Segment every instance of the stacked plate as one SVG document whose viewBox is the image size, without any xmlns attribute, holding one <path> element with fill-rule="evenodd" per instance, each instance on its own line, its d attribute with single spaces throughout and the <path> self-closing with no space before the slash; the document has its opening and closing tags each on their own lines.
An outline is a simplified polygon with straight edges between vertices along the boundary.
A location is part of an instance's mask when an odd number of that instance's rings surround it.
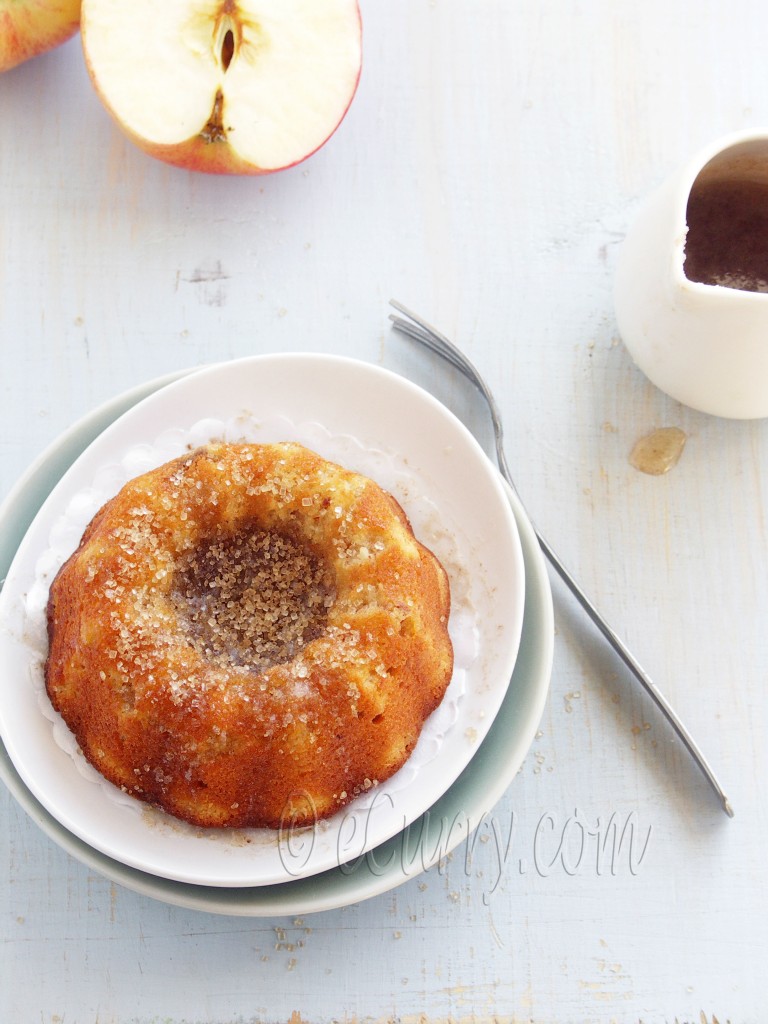
<svg viewBox="0 0 768 1024">
<path fill-rule="evenodd" d="M 433 397 L 397 375 L 365 363 L 333 356 L 290 354 L 244 359 L 150 382 L 95 411 L 60 438 L 25 475 L 0 510 L 0 576 L 7 576 L 0 599 L 0 775 L 23 807 L 54 841 L 87 865 L 126 887 L 171 903 L 213 912 L 250 916 L 301 914 L 350 904 L 391 889 L 444 857 L 479 825 L 512 781 L 536 732 L 547 694 L 552 656 L 552 608 L 546 572 L 533 531 L 517 501 L 465 427 Z M 47 703 L 42 676 L 45 653 L 45 605 L 49 581 L 76 544 L 92 514 L 129 478 L 210 439 L 262 441 L 298 440 L 325 457 L 370 476 L 395 495 L 408 513 L 417 536 L 438 555 L 452 577 L 451 629 L 456 658 L 454 676 L 443 703 L 427 723 L 413 755 L 399 773 L 328 820 L 305 830 L 206 830 L 192 828 L 123 794 L 104 781 L 85 761 L 65 726 Z"/>
</svg>

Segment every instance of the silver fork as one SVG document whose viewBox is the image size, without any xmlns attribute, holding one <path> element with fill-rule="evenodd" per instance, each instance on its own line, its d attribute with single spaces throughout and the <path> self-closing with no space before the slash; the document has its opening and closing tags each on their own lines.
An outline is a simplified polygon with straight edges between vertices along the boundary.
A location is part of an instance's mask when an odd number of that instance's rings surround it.
<svg viewBox="0 0 768 1024">
<path fill-rule="evenodd" d="M 545 555 L 553 567 L 595 625 L 645 689 L 667 719 L 716 794 L 724 812 L 733 818 L 733 808 L 701 751 L 669 703 L 620 638 L 599 613 L 549 544 L 532 523 L 538 541 Z M 402 316 L 390 315 L 390 319 L 396 329 L 442 358 L 459 370 L 479 391 L 488 405 L 493 427 L 497 460 L 500 472 L 519 499 L 519 493 L 511 475 L 504 451 L 502 419 L 494 396 L 477 370 L 460 349 L 432 326 L 396 301 L 390 299 L 390 303 Z"/>
</svg>

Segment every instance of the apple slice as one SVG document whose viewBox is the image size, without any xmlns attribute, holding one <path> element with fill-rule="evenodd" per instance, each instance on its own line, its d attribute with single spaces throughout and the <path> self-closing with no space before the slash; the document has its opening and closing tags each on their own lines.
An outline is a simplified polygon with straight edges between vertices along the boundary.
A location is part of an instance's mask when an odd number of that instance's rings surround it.
<svg viewBox="0 0 768 1024">
<path fill-rule="evenodd" d="M 358 0 L 82 0 L 82 38 L 87 67 L 98 94 L 119 125 L 136 144 L 154 157 L 188 169 L 216 173 L 260 174 L 295 165 L 316 151 L 333 133 L 345 115 L 355 93 L 361 69 L 361 24 Z"/>
<path fill-rule="evenodd" d="M 80 0 L 0 0 L 0 72 L 7 70 L 37 55 L 52 49 L 67 40 L 77 31 L 80 20 Z"/>
</svg>

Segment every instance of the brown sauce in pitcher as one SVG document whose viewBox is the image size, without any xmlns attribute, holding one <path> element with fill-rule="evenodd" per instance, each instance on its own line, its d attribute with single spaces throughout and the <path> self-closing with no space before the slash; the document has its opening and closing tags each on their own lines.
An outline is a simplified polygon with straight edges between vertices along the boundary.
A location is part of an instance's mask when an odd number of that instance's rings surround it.
<svg viewBox="0 0 768 1024">
<path fill-rule="evenodd" d="M 768 292 L 768 183 L 734 179 L 694 183 L 687 206 L 688 233 L 686 238 L 684 272 L 690 281 L 748 291 Z"/>
</svg>

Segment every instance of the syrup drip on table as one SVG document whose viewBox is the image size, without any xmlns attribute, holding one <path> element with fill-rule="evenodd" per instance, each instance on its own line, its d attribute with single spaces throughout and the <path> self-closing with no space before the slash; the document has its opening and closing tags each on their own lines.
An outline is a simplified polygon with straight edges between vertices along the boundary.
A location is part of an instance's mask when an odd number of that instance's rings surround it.
<svg viewBox="0 0 768 1024">
<path fill-rule="evenodd" d="M 632 466 L 640 471 L 650 475 L 664 475 L 677 464 L 682 454 L 687 438 L 685 432 L 676 427 L 664 427 L 655 430 L 639 439 L 633 447 L 629 460 Z"/>
</svg>

